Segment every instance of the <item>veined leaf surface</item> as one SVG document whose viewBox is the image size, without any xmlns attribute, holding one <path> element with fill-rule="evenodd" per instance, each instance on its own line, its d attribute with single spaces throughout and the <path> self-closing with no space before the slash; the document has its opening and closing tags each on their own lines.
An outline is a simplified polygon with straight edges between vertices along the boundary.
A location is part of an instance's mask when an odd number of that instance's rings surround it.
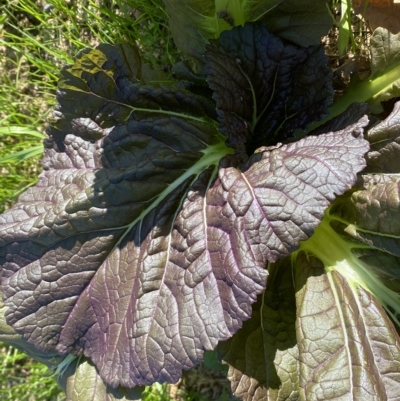
<svg viewBox="0 0 400 401">
<path fill-rule="evenodd" d="M 94 362 L 103 381 L 113 387 L 130 387 L 160 381 L 177 382 L 182 371 L 201 361 L 204 350 L 214 349 L 218 342 L 232 336 L 250 316 L 252 304 L 265 287 L 267 276 L 266 265 L 296 249 L 300 241 L 309 237 L 322 218 L 324 210 L 334 199 L 352 186 L 358 173 L 365 165 L 363 157 L 369 146 L 361 134 L 366 118 L 339 132 L 304 139 L 292 144 L 261 148 L 243 166 L 239 166 L 231 148 L 225 145 L 226 138 L 218 131 L 214 107 L 210 101 L 172 84 L 159 85 L 140 82 L 140 61 L 134 48 L 102 45 L 97 49 L 80 53 L 76 63 L 63 69 L 54 121 L 48 132 L 42 173 L 38 184 L 25 192 L 14 207 L 0 216 L 0 263 L 2 267 L 2 284 L 8 324 L 41 350 L 87 356 Z"/>
<path fill-rule="evenodd" d="M 224 361 L 230 365 L 228 374 L 235 394 L 243 400 L 397 400 L 400 389 L 400 336 L 393 322 L 400 326 L 400 288 L 399 249 L 400 227 L 398 216 L 400 207 L 398 142 L 400 109 L 398 102 L 389 117 L 365 134 L 372 146 L 366 157 L 368 165 L 353 190 L 335 201 L 325 213 L 325 217 L 308 240 L 300 244 L 300 249 L 289 256 L 269 266 L 270 273 L 266 289 L 254 306 L 253 315 L 232 338 L 217 347 Z M 340 125 L 350 117 L 347 112 L 343 118 L 339 118 L 332 125 Z"/>
</svg>

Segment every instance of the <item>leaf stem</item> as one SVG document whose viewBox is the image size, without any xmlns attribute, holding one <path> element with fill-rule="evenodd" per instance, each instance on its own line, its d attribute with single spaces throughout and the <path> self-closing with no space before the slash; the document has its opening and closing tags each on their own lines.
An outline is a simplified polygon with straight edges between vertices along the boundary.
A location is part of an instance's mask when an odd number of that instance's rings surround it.
<svg viewBox="0 0 400 401">
<path fill-rule="evenodd" d="M 350 105 L 356 102 L 367 102 L 368 100 L 376 98 L 380 93 L 386 90 L 397 81 L 398 81 L 400 77 L 398 68 L 393 68 L 393 69 L 381 76 L 362 82 L 348 92 L 337 100 L 334 103 L 330 109 L 329 116 L 320 121 L 311 124 L 306 131 L 307 134 L 322 124 L 345 111 Z"/>
</svg>

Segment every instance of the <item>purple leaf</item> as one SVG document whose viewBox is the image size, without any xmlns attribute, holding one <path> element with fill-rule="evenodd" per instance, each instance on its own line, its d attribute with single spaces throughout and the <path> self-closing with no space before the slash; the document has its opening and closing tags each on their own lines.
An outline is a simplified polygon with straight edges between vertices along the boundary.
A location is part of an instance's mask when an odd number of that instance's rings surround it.
<svg viewBox="0 0 400 401">
<path fill-rule="evenodd" d="M 330 202 L 353 185 L 357 173 L 366 165 L 362 157 L 369 147 L 361 134 L 366 118 L 340 132 L 302 139 L 292 144 L 260 149 L 240 171 L 212 119 L 208 101 L 183 89 L 172 86 L 139 85 L 131 69 L 125 66 L 127 48 L 110 48 L 106 46 L 80 55 L 75 65 L 64 69 L 60 87 L 57 120 L 50 129 L 43 164 L 44 170 L 37 185 L 27 190 L 14 207 L 0 216 L 0 263 L 2 267 L 2 287 L 8 324 L 41 350 L 84 355 L 92 359 L 106 384 L 129 387 L 160 381 L 176 382 L 184 369 L 188 369 L 202 360 L 204 350 L 214 349 L 218 342 L 232 336 L 250 316 L 252 304 L 266 286 L 266 263 L 288 254 L 313 232 Z"/>
</svg>

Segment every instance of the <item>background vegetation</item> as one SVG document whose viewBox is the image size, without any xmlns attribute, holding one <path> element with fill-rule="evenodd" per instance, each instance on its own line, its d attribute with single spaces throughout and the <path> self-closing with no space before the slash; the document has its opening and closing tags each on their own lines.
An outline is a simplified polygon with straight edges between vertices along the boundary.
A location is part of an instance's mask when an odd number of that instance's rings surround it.
<svg viewBox="0 0 400 401">
<path fill-rule="evenodd" d="M 73 61 L 74 55 L 82 48 L 104 42 L 115 43 L 126 41 L 137 44 L 141 50 L 144 60 L 153 67 L 170 73 L 172 67 L 179 59 L 179 53 L 174 46 L 168 26 L 168 20 L 160 0 L 53 0 L 49 3 L 35 0 L 0 0 L 0 213 L 11 206 L 21 192 L 36 182 L 40 169 L 40 158 L 43 149 L 42 141 L 45 136 L 45 128 L 55 102 L 56 86 L 60 67 Z M 13 347 L 0 344 L 0 401 L 60 401 L 64 399 L 54 378 L 45 366 L 30 359 Z M 147 401 L 167 401 L 171 399 L 191 401 L 232 399 L 228 392 L 224 372 L 213 370 L 206 364 L 201 366 L 190 375 L 185 376 L 179 386 L 155 385 L 146 389 L 142 398 Z M 330 36 L 326 38 L 326 46 L 334 68 L 344 65 L 349 56 L 365 51 L 351 29 L 352 19 L 349 1 L 332 1 L 331 7 L 334 27 Z M 337 45 L 339 36 L 339 46 L 339 54 Z"/>
</svg>

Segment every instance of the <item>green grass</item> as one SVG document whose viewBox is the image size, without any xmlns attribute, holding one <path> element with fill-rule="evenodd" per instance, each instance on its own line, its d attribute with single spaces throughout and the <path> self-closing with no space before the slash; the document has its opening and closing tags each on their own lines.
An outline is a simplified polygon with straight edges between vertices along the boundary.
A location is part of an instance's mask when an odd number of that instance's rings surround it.
<svg viewBox="0 0 400 401">
<path fill-rule="evenodd" d="M 337 47 L 339 55 L 342 57 L 349 54 L 356 55 L 360 53 L 364 42 L 363 35 L 363 24 L 361 20 L 353 24 L 353 17 L 352 0 L 332 0 L 327 6 L 332 16 L 333 25 L 337 28 Z M 340 15 L 340 19 L 336 20 L 331 10 Z M 363 9 L 365 10 L 368 4 L 367 1 Z"/>
<path fill-rule="evenodd" d="M 0 351 L 0 400 L 5 401 L 61 401 L 65 399 L 53 377 L 49 373 L 46 366 L 27 357 L 25 354 L 10 346 L 3 345 Z"/>
<path fill-rule="evenodd" d="M 168 391 L 167 384 L 162 384 L 156 383 L 152 386 L 146 387 L 142 394 L 142 401 L 170 401 L 171 399 L 168 394 Z"/>
<path fill-rule="evenodd" d="M 6 126 L 0 126 L 0 172 L 2 173 L 0 177 L 0 213 L 6 207 L 11 205 L 14 199 L 29 186 L 35 183 L 38 170 L 37 160 L 43 154 L 43 146 L 41 142 L 45 137 L 41 132 L 32 129 L 27 126 Z M 32 164 L 31 158 L 35 159 Z"/>
</svg>

